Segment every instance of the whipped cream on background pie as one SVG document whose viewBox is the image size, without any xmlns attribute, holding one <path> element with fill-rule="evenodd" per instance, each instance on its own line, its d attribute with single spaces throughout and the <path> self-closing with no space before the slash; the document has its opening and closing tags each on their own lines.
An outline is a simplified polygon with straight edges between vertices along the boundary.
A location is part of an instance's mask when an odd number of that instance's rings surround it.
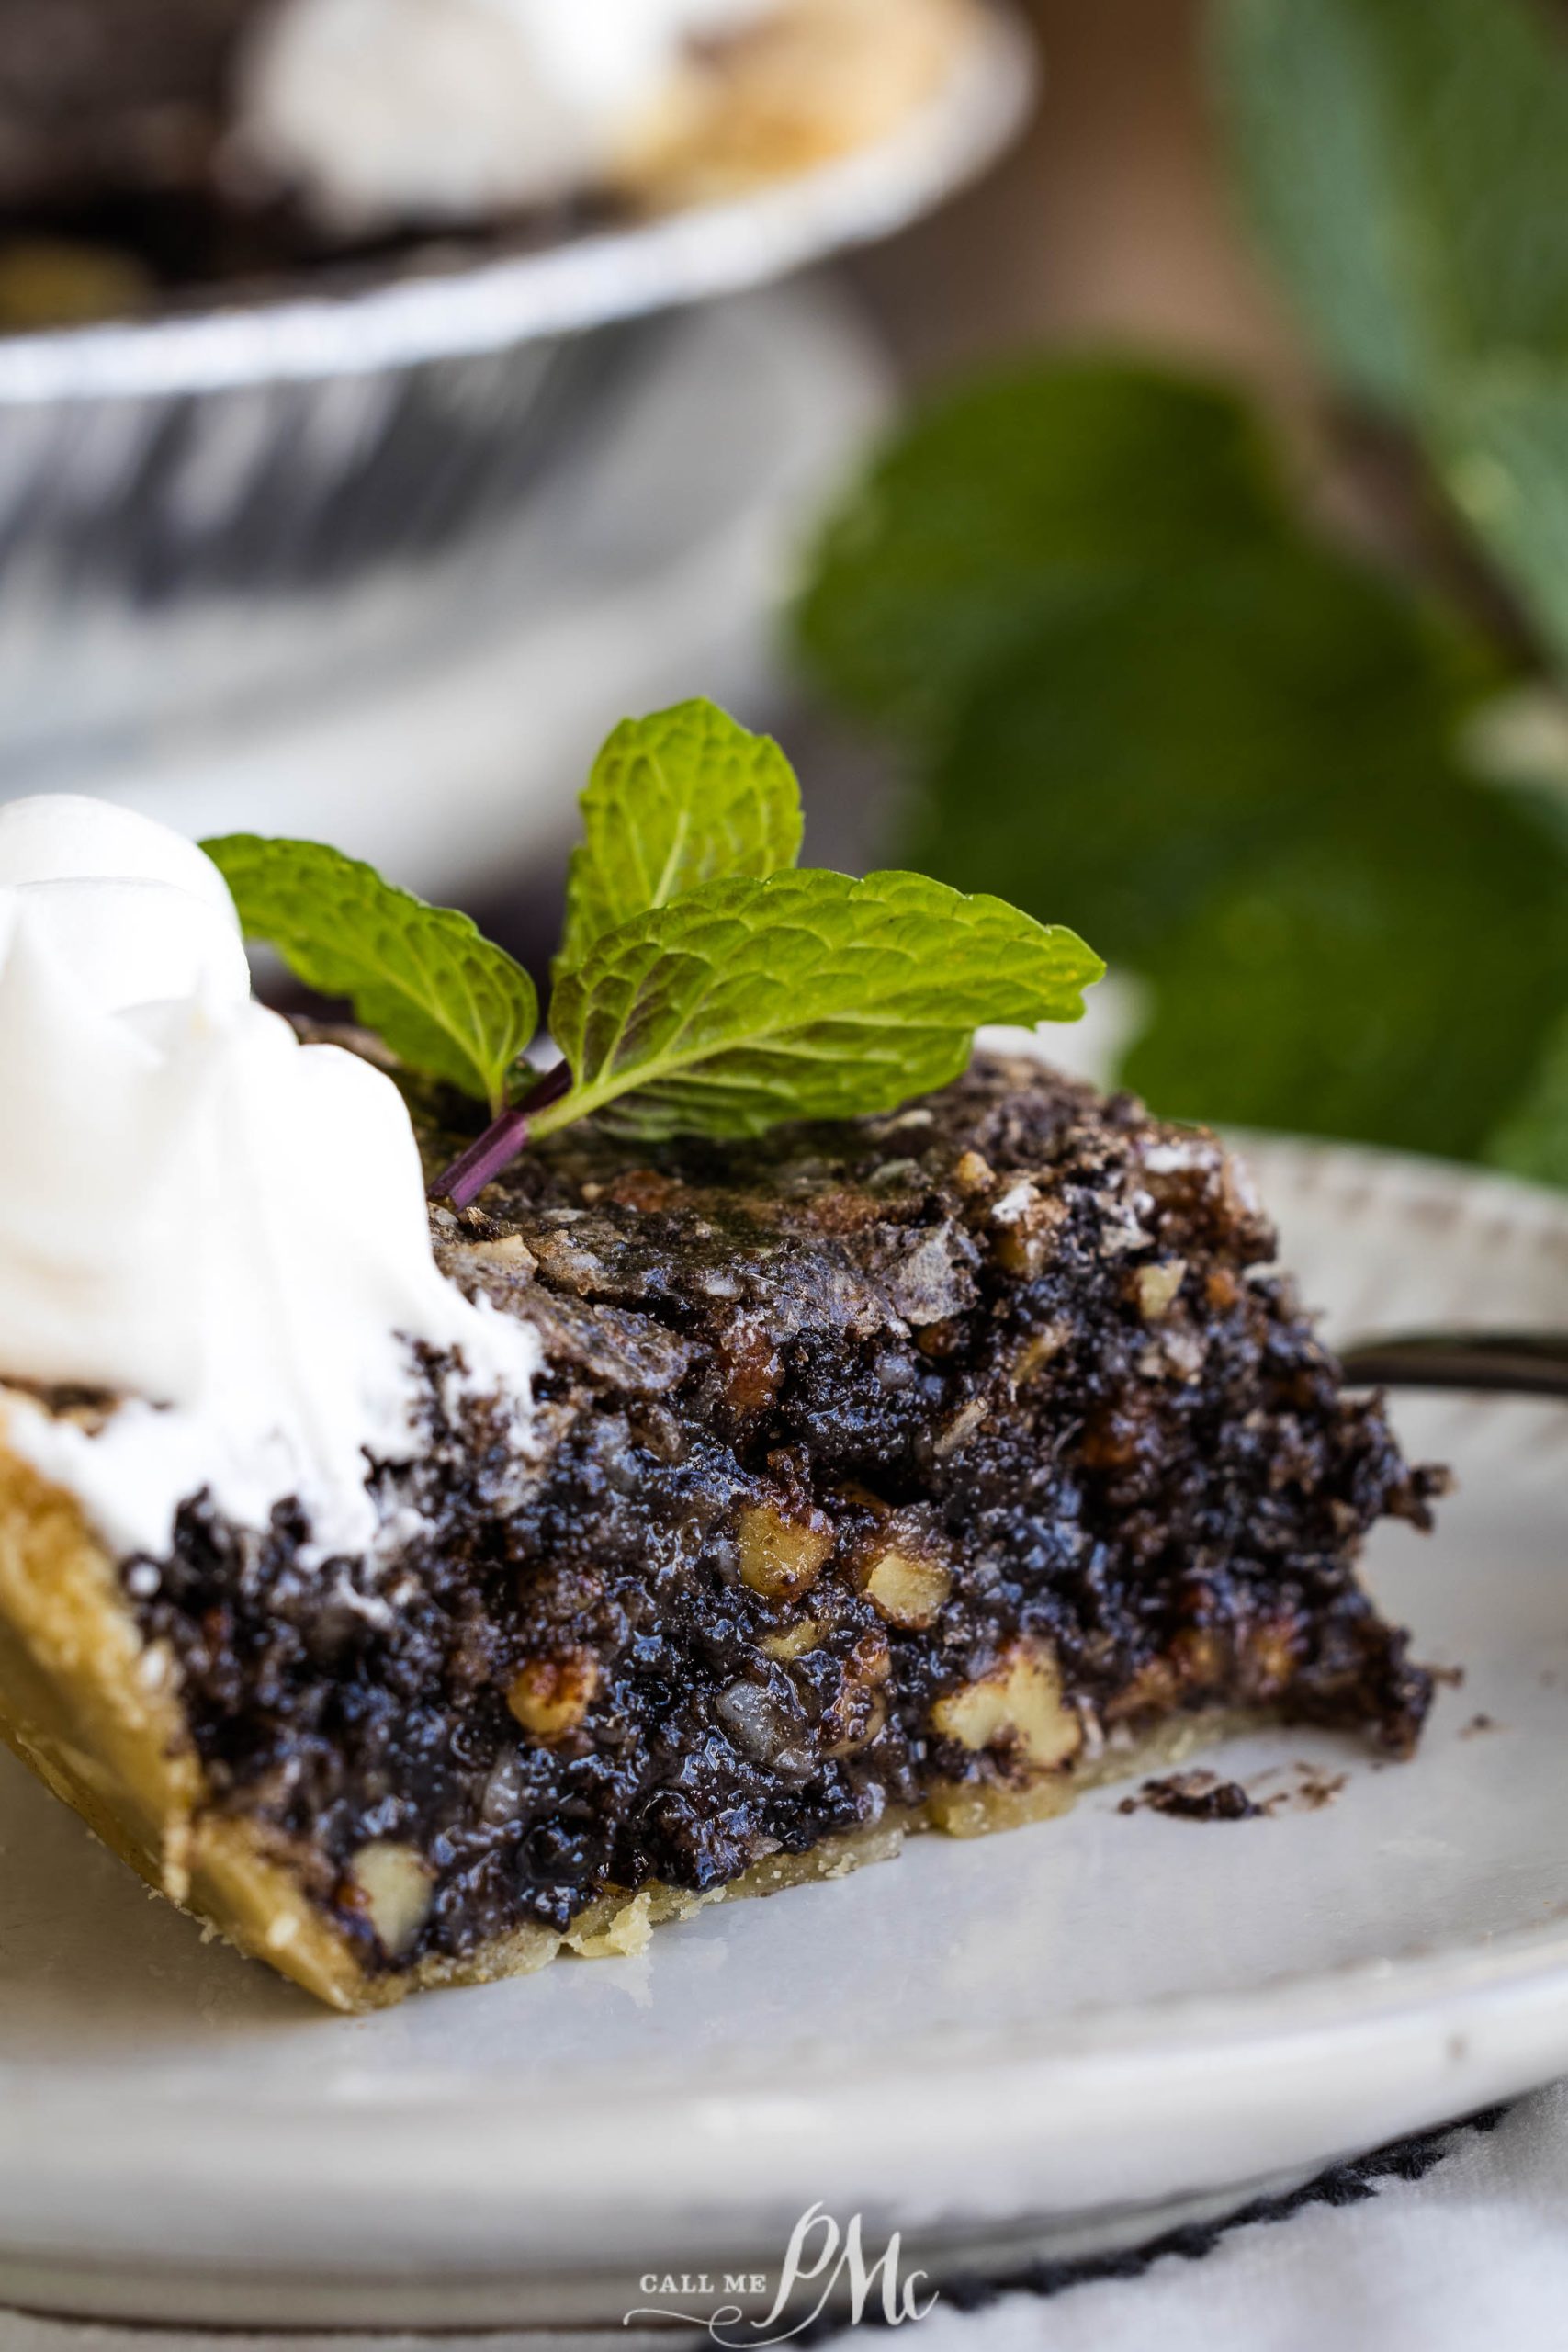
<svg viewBox="0 0 1568 2352">
<path fill-rule="evenodd" d="M 351 233 L 404 220 L 469 220 L 549 201 L 616 180 L 683 107 L 694 42 L 776 17 L 788 0 L 284 0 L 260 25 L 241 73 L 235 150 L 282 184 L 299 186 L 317 217 Z"/>
</svg>

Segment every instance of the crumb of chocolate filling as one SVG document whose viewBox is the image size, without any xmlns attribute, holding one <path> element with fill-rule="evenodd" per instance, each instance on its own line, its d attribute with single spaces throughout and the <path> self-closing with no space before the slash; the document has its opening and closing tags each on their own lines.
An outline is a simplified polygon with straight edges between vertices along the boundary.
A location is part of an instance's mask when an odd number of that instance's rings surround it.
<svg viewBox="0 0 1568 2352">
<path fill-rule="evenodd" d="M 1285 1787 L 1268 1788 L 1283 1768 L 1272 1768 L 1256 1776 L 1248 1786 L 1201 1768 L 1145 1780 L 1134 1792 L 1121 1801 L 1116 1810 L 1123 1815 L 1147 1811 L 1179 1819 L 1200 1821 L 1229 1821 L 1272 1817 L 1286 1812 L 1316 1812 L 1330 1804 L 1349 1782 L 1347 1772 L 1331 1773 L 1316 1765 L 1297 1760 L 1290 1769 L 1292 1778 Z"/>
<path fill-rule="evenodd" d="M 1122 1800 L 1117 1810 L 1124 1815 L 1144 1810 L 1187 1821 L 1234 1821 L 1262 1817 L 1269 1808 L 1255 1802 L 1243 1785 L 1205 1770 L 1195 1770 L 1145 1781 L 1135 1793 Z"/>
</svg>

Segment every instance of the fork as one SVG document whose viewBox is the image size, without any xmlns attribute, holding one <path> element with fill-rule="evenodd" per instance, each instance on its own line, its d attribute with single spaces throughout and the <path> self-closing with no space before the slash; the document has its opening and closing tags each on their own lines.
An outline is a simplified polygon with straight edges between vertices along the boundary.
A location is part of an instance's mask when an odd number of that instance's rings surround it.
<svg viewBox="0 0 1568 2352">
<path fill-rule="evenodd" d="M 1350 1385 L 1481 1391 L 1568 1397 L 1568 1333 L 1544 1329 L 1530 1331 L 1435 1330 L 1364 1338 L 1337 1353 Z"/>
</svg>

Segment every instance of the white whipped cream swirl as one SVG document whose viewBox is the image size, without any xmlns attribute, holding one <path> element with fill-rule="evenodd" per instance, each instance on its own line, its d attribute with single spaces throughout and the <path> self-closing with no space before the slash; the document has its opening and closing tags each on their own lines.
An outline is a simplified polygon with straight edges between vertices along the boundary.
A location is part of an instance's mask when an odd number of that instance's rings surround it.
<svg viewBox="0 0 1568 2352">
<path fill-rule="evenodd" d="M 468 1385 L 504 1396 L 525 1432 L 538 1342 L 525 1327 L 465 1297 L 439 1273 L 432 1255 L 417 1147 L 403 1101 L 388 1078 L 342 1048 L 299 1043 L 288 1023 L 254 1001 L 237 917 L 220 873 L 194 844 L 147 819 L 110 805 L 61 795 L 0 806 L 0 1379 L 107 1390 L 124 1400 L 96 1432 L 0 1386 L 0 1435 L 72 1492 L 117 1551 L 167 1552 L 177 1504 L 204 1488 L 240 1524 L 264 1526 L 276 1501 L 298 1494 L 310 1516 L 316 1555 L 364 1551 L 377 1533 L 367 1462 L 412 1459 L 421 1385 L 411 1341 L 459 1354 Z"/>
</svg>

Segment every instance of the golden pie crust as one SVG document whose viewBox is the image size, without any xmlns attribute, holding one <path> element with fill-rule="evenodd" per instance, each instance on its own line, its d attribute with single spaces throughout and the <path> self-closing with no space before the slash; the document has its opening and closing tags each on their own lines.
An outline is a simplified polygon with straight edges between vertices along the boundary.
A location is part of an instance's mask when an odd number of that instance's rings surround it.
<svg viewBox="0 0 1568 2352">
<path fill-rule="evenodd" d="M 712 43 L 699 52 L 637 129 L 613 177 L 621 193 L 661 211 L 721 198 L 767 181 L 793 175 L 882 141 L 938 94 L 975 37 L 981 18 L 980 0 L 790 0 L 790 4 L 750 30 Z"/>
</svg>

